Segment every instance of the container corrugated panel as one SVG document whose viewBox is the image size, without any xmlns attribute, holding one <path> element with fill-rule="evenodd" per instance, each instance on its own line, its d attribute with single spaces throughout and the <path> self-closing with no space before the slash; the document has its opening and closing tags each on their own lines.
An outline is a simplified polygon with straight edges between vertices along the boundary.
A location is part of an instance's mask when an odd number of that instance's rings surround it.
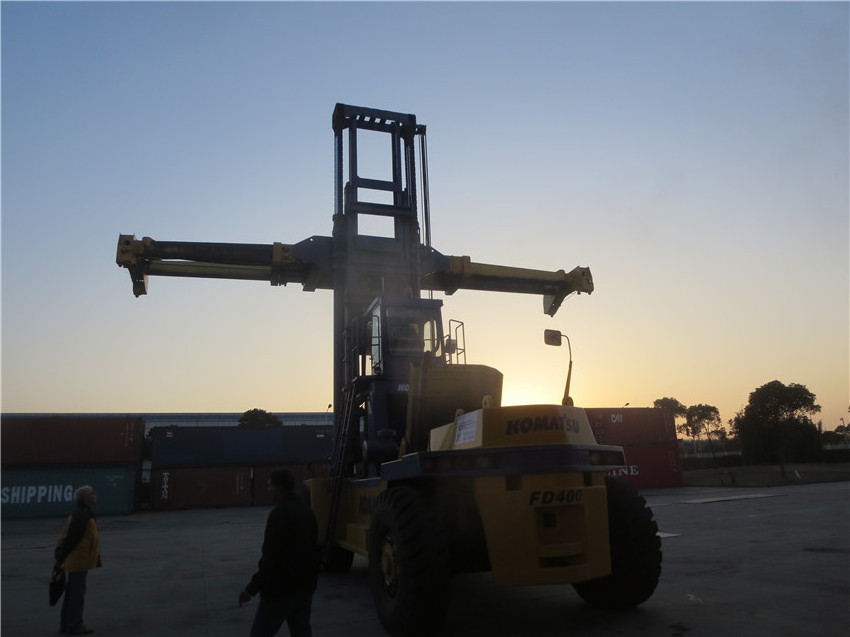
<svg viewBox="0 0 850 637">
<path fill-rule="evenodd" d="M 84 417 L 2 417 L 0 428 L 2 436 L 2 466 L 7 467 L 18 467 L 92 465 L 104 464 L 127 465 L 141 462 L 144 431 L 144 418 Z"/>
<path fill-rule="evenodd" d="M 304 481 L 311 479 L 328 477 L 330 464 L 322 463 L 308 463 L 310 464 L 287 465 L 260 467 L 255 467 L 253 471 L 253 494 L 252 505 L 257 506 L 271 506 L 274 502 L 268 488 L 268 478 L 270 473 L 278 468 L 286 468 L 292 472 L 296 480 L 296 490 L 301 490 Z"/>
<path fill-rule="evenodd" d="M 67 516 L 74 509 L 73 494 L 78 487 L 88 484 L 95 489 L 98 499 L 95 512 L 100 515 L 130 514 L 135 509 L 137 489 L 139 481 L 139 471 L 137 467 L 90 467 L 86 468 L 59 468 L 3 469 L 0 493 L 0 506 L 3 518 L 17 518 Z"/>
<path fill-rule="evenodd" d="M 284 428 L 284 441 L 285 445 L 283 459 L 279 461 L 292 464 L 329 463 L 333 450 L 333 426 L 313 426 L 305 425 Z"/>
<path fill-rule="evenodd" d="M 331 454 L 332 436 L 332 427 L 316 426 L 293 426 L 287 427 L 253 428 L 243 427 L 172 427 L 152 430 L 152 466 L 161 468 L 192 467 L 252 466 L 265 466 L 327 461 Z"/>
<path fill-rule="evenodd" d="M 252 497 L 252 469 L 247 467 L 227 467 L 193 468 L 183 468 L 155 469 L 151 470 L 150 497 L 152 510 L 200 509 L 250 506 Z"/>
<path fill-rule="evenodd" d="M 626 467 L 612 471 L 611 474 L 622 478 L 629 482 L 638 489 L 679 487 L 683 486 L 683 477 L 677 443 L 664 443 L 662 444 L 636 445 L 624 446 Z"/>
<path fill-rule="evenodd" d="M 152 469 L 160 466 L 175 468 L 220 465 L 220 432 L 218 427 L 170 427 L 153 429 L 149 432 L 152 443 Z"/>
<path fill-rule="evenodd" d="M 230 454 L 242 464 L 254 466 L 270 466 L 276 464 L 303 464 L 328 461 L 332 452 L 332 427 L 303 425 L 262 429 L 241 427 L 227 428 L 222 437 L 222 441 Z"/>
<path fill-rule="evenodd" d="M 668 443 L 677 441 L 675 425 L 672 412 L 666 409 L 648 408 L 584 408 L 598 444 L 623 445 Z"/>
<path fill-rule="evenodd" d="M 216 467 L 273 463 L 282 455 L 283 443 L 282 428 L 185 427 L 170 427 L 172 428 L 152 430 L 152 466 L 173 468 L 182 467 Z"/>
</svg>

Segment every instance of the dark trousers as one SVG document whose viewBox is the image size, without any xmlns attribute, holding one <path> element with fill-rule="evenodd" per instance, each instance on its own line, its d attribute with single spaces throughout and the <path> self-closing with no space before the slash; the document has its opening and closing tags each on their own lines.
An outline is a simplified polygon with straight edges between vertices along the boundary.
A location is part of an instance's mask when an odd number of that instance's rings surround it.
<svg viewBox="0 0 850 637">
<path fill-rule="evenodd" d="M 292 637 L 312 637 L 310 618 L 313 592 L 275 598 L 261 598 L 256 613 L 250 636 L 255 637 L 273 637 L 281 627 L 286 620 Z"/>
<path fill-rule="evenodd" d="M 83 617 L 84 601 L 86 590 L 86 581 L 87 571 L 67 573 L 67 580 L 61 612 L 60 627 L 60 632 L 67 632 L 72 631 L 80 627 L 84 622 Z"/>
</svg>

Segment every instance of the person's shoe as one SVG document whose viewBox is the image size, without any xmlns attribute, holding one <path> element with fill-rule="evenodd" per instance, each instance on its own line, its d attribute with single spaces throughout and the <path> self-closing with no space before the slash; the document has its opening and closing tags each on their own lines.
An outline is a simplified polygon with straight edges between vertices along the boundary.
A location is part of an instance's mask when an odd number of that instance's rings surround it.
<svg viewBox="0 0 850 637">
<path fill-rule="evenodd" d="M 76 628 L 67 632 L 68 635 L 87 635 L 91 634 L 95 631 L 89 628 L 83 624 Z"/>
</svg>

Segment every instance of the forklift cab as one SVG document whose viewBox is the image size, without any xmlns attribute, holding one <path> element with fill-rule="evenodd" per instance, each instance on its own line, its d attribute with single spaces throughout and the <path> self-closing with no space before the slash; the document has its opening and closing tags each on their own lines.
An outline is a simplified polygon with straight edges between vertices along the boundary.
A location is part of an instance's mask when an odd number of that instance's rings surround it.
<svg viewBox="0 0 850 637">
<path fill-rule="evenodd" d="M 444 366 L 446 362 L 441 317 L 442 300 L 420 299 L 397 295 L 382 295 L 370 304 L 363 316 L 364 330 L 360 333 L 366 338 L 360 350 L 360 377 L 368 382 L 361 424 L 363 474 L 370 477 L 379 475 L 381 463 L 397 458 L 402 440 L 405 437 L 412 368 L 421 368 L 423 364 Z"/>
<path fill-rule="evenodd" d="M 368 373 L 385 380 L 408 384 L 410 364 L 420 364 L 426 355 L 434 362 L 445 362 L 441 313 L 442 301 L 397 296 L 382 296 L 373 301 L 366 313 L 367 331 L 369 338 L 368 358 Z"/>
</svg>

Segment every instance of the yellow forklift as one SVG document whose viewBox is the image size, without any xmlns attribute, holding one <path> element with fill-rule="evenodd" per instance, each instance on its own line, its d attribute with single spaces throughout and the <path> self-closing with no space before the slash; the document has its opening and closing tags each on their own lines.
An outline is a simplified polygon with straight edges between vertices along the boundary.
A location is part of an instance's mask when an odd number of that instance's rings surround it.
<svg viewBox="0 0 850 637">
<path fill-rule="evenodd" d="M 444 624 L 451 597 L 451 577 L 458 573 L 490 570 L 496 585 L 570 584 L 589 603 L 606 607 L 629 607 L 646 601 L 654 591 L 661 572 L 661 546 L 651 509 L 633 487 L 607 474 L 625 464 L 622 447 L 597 444 L 583 408 L 573 406 L 568 383 L 561 405 L 501 406 L 502 374 L 489 366 L 465 364 L 464 324 L 453 320 L 444 328 L 437 291 L 449 295 L 463 289 L 542 295 L 545 314 L 554 315 L 568 294 L 594 291 L 589 268 L 552 272 L 477 263 L 466 256 L 445 256 L 430 245 L 426 129 L 413 115 L 337 103 L 332 120 L 335 143 L 335 206 L 332 237 L 312 237 L 295 244 L 241 244 L 156 241 L 124 234 L 119 237 L 116 263 L 129 270 L 135 296 L 146 294 L 149 275 L 260 280 L 276 285 L 299 282 L 305 290 L 330 289 L 334 295 L 334 445 L 329 478 L 308 481 L 311 504 L 320 525 L 324 569 L 334 571 L 350 569 L 355 553 L 368 558 L 374 603 L 382 624 L 391 635 L 433 634 Z M 365 133 L 386 135 L 391 157 L 385 175 L 361 175 L 358 165 L 358 142 Z M 376 237 L 367 230 L 378 217 L 388 230 Z M 546 343 L 559 344 L 560 333 L 547 329 Z"/>
</svg>

